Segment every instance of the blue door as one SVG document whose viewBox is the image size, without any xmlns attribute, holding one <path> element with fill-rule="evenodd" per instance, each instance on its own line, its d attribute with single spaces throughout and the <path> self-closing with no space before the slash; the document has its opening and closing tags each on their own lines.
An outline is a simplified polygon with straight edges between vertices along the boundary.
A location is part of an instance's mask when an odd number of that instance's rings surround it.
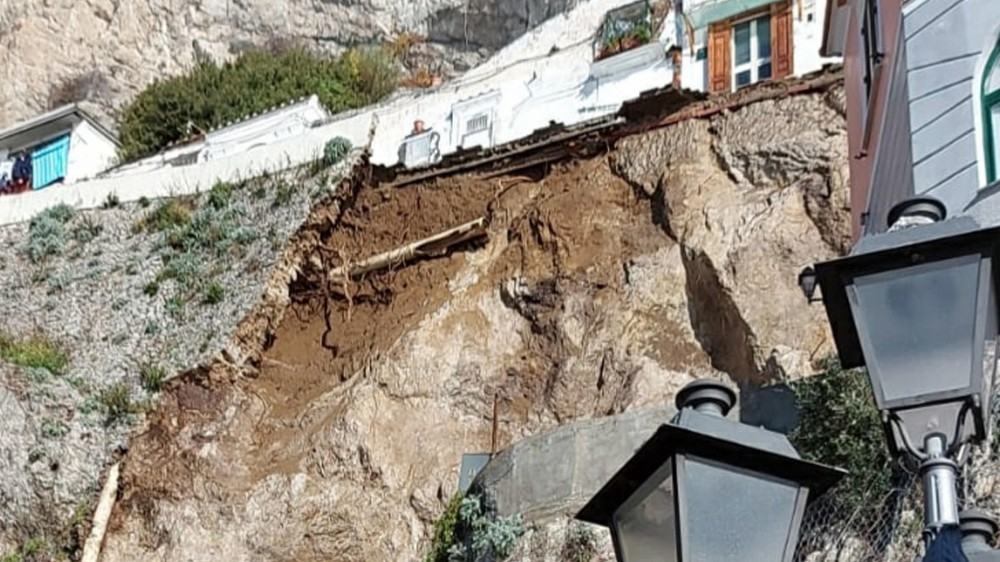
<svg viewBox="0 0 1000 562">
<path fill-rule="evenodd" d="M 35 150 L 32 155 L 32 187 L 37 190 L 64 178 L 67 172 L 70 138 L 68 134 Z"/>
</svg>

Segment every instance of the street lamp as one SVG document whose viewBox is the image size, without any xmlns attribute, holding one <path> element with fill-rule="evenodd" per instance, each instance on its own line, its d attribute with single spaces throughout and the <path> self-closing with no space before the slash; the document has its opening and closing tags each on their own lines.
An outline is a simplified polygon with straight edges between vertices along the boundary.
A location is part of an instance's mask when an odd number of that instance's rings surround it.
<svg viewBox="0 0 1000 562">
<path fill-rule="evenodd" d="M 679 412 L 672 422 L 661 427 L 577 514 L 577 519 L 610 528 L 617 558 L 621 562 L 756 562 L 789 562 L 793 557 L 805 505 L 841 479 L 846 472 L 800 459 L 794 448 L 782 434 L 724 419 L 737 400 L 734 392 L 716 381 L 704 380 L 688 384 L 675 398 Z"/>
<path fill-rule="evenodd" d="M 991 545 L 998 530 L 997 521 L 987 514 L 977 510 L 964 510 L 959 514 L 960 524 L 960 529 L 953 532 L 961 532 L 960 547 L 968 562 L 1000 562 L 1000 551 L 993 549 Z M 913 562 L 923 562 L 927 557 L 919 557 Z"/>
<path fill-rule="evenodd" d="M 877 406 L 882 413 L 888 444 L 894 455 L 903 455 L 919 461 L 925 487 L 925 523 L 931 535 L 945 525 L 958 525 L 956 482 L 958 465 L 964 461 L 965 446 L 985 439 L 996 359 L 997 315 L 995 256 L 1000 243 L 1000 226 L 987 226 L 973 213 L 945 220 L 945 206 L 931 198 L 918 198 L 899 204 L 889 212 L 889 232 L 861 238 L 851 255 L 814 266 L 841 363 L 846 368 L 866 366 Z"/>
</svg>

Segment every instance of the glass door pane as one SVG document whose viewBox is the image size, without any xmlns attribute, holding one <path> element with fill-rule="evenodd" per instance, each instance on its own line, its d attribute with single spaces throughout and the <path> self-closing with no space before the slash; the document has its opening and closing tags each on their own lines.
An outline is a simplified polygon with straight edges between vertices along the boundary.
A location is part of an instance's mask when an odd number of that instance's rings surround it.
<svg viewBox="0 0 1000 562">
<path fill-rule="evenodd" d="M 744 22 L 733 26 L 734 42 L 734 65 L 738 66 L 749 63 L 751 59 L 751 22 Z"/>
<path fill-rule="evenodd" d="M 755 20 L 758 48 L 758 57 L 761 59 L 769 59 L 771 56 L 771 19 L 769 15 Z"/>
</svg>

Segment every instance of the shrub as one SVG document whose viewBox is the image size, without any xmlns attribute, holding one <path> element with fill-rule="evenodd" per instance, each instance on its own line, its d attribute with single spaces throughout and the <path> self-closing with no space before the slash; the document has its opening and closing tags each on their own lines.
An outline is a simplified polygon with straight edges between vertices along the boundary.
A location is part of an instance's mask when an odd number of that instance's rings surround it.
<svg viewBox="0 0 1000 562">
<path fill-rule="evenodd" d="M 27 249 L 27 255 L 32 262 L 39 263 L 50 257 L 60 254 L 66 242 L 66 234 L 65 223 L 71 219 L 74 213 L 72 208 L 64 204 L 60 204 L 45 210 L 32 219 L 29 224 L 29 237 Z"/>
<path fill-rule="evenodd" d="M 276 187 L 274 197 L 272 201 L 272 208 L 278 208 L 287 205 L 291 200 L 295 192 L 295 188 L 293 184 L 285 182 L 280 182 Z"/>
<path fill-rule="evenodd" d="M 324 148 L 323 163 L 327 166 L 332 166 L 342 161 L 348 154 L 352 148 L 352 144 L 348 139 L 338 136 L 328 141 Z"/>
<path fill-rule="evenodd" d="M 450 550 L 455 542 L 454 532 L 458 514 L 458 510 L 462 499 L 462 494 L 456 494 L 452 498 L 440 518 L 435 522 L 431 547 L 430 550 L 424 558 L 425 562 L 449 562 Z"/>
<path fill-rule="evenodd" d="M 875 405 L 866 373 L 862 370 L 844 371 L 835 357 L 823 360 L 824 373 L 797 381 L 792 384 L 800 410 L 799 425 L 789 438 L 802 456 L 807 459 L 843 468 L 849 471 L 830 498 L 838 509 L 846 513 L 864 513 L 882 509 L 892 501 L 897 489 L 897 482 L 902 475 L 898 466 L 893 463 L 886 446 L 881 420 Z M 868 517 L 855 518 L 867 522 Z"/>
<path fill-rule="evenodd" d="M 483 560 L 503 560 L 510 556 L 518 540 L 524 533 L 524 525 L 519 515 L 508 517 L 498 517 L 492 502 L 476 494 L 470 494 L 460 500 L 453 530 L 453 543 L 449 550 L 449 562 L 479 562 Z"/>
<path fill-rule="evenodd" d="M 104 227 L 93 217 L 89 215 L 85 215 L 72 229 L 72 238 L 82 244 L 90 242 L 102 233 Z"/>
<path fill-rule="evenodd" d="M 5 334 L 0 333 L 0 357 L 10 363 L 28 368 L 43 368 L 54 374 L 59 375 L 63 374 L 68 362 L 68 356 L 47 337 L 41 334 L 36 334 L 24 339 L 17 339 Z"/>
<path fill-rule="evenodd" d="M 166 376 L 166 371 L 162 366 L 156 365 L 146 365 L 141 369 L 140 376 L 143 387 L 150 393 L 158 392 L 162 389 Z"/>
<path fill-rule="evenodd" d="M 215 282 L 209 284 L 205 291 L 203 298 L 203 303 L 208 304 L 217 304 L 223 302 L 225 295 L 225 289 L 219 284 Z"/>
<path fill-rule="evenodd" d="M 170 199 L 163 202 L 141 220 L 140 225 L 140 230 L 144 229 L 149 231 L 158 232 L 173 228 L 185 226 L 191 221 L 192 213 L 191 205 L 183 203 L 178 199 Z"/>
<path fill-rule="evenodd" d="M 217 209 L 222 209 L 228 206 L 233 192 L 233 186 L 227 182 L 219 181 L 214 184 L 209 193 L 208 204 Z"/>
<path fill-rule="evenodd" d="M 120 206 L 120 198 L 114 193 L 109 193 L 108 195 L 102 204 L 102 208 L 109 209 L 116 208 Z"/>
<path fill-rule="evenodd" d="M 100 404 L 105 416 L 106 425 L 112 425 L 124 420 L 130 414 L 134 413 L 135 407 L 131 400 L 129 390 L 127 385 L 123 383 L 118 383 L 102 390 L 98 398 Z"/>
<path fill-rule="evenodd" d="M 156 295 L 159 290 L 159 283 L 155 281 L 152 281 L 144 286 L 143 290 L 144 294 L 151 297 Z"/>
<path fill-rule="evenodd" d="M 41 428 L 41 436 L 48 439 L 57 439 L 62 437 L 68 433 L 68 428 L 60 421 L 49 418 L 42 419 Z"/>
<path fill-rule="evenodd" d="M 151 154 L 186 136 L 188 123 L 193 123 L 203 129 L 209 129 L 292 100 L 314 94 L 333 112 L 365 106 L 380 100 L 395 89 L 398 79 L 397 61 L 389 49 L 352 49 L 336 59 L 313 54 L 302 48 L 293 48 L 288 50 L 272 52 L 260 49 L 244 53 L 231 62 L 220 65 L 203 58 L 186 74 L 155 82 L 142 92 L 123 110 L 120 125 L 120 161 L 126 162 Z"/>
<path fill-rule="evenodd" d="M 597 554 L 597 537 L 595 532 L 591 528 L 584 524 L 576 521 L 572 521 L 567 528 L 562 551 L 562 559 L 568 562 L 590 562 Z"/>
</svg>

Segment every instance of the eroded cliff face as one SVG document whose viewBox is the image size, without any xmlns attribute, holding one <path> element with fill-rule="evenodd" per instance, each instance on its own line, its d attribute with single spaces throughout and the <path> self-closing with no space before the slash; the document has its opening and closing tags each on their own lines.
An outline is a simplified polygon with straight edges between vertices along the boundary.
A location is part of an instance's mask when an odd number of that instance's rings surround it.
<svg viewBox="0 0 1000 562">
<path fill-rule="evenodd" d="M 112 124 L 115 110 L 155 79 L 180 73 L 190 66 L 197 50 L 221 61 L 252 46 L 294 42 L 335 53 L 348 44 L 389 41 L 406 31 L 428 39 L 413 52 L 413 62 L 445 76 L 470 68 L 536 25 L 577 5 L 578 0 L 220 0 L 59 0 L 40 2 L 33 0 L 8 0 L 0 6 L 0 77 L 4 86 L 0 91 L 0 129 L 40 113 L 54 105 L 77 99 L 86 100 L 85 106 Z"/>
<path fill-rule="evenodd" d="M 519 177 L 455 177 L 400 189 L 362 187 L 344 195 L 327 212 L 331 226 L 302 263 L 312 263 L 289 288 L 290 307 L 271 311 L 276 326 L 252 374 L 194 373 L 174 381 L 123 458 L 122 486 L 104 547 L 103 561 L 316 560 L 411 560 L 419 558 L 433 522 L 456 487 L 460 454 L 490 449 L 494 396 L 499 404 L 500 446 L 563 423 L 671 401 L 678 388 L 696 377 L 713 377 L 741 387 L 805 376 L 831 347 L 822 308 L 808 306 L 795 283 L 802 266 L 838 254 L 847 247 L 846 144 L 840 86 L 828 91 L 767 101 L 626 139 L 605 157 L 565 164 Z M 487 218 L 487 239 L 423 261 L 347 283 L 327 284 L 321 271 L 377 254 L 480 217 Z"/>
</svg>

